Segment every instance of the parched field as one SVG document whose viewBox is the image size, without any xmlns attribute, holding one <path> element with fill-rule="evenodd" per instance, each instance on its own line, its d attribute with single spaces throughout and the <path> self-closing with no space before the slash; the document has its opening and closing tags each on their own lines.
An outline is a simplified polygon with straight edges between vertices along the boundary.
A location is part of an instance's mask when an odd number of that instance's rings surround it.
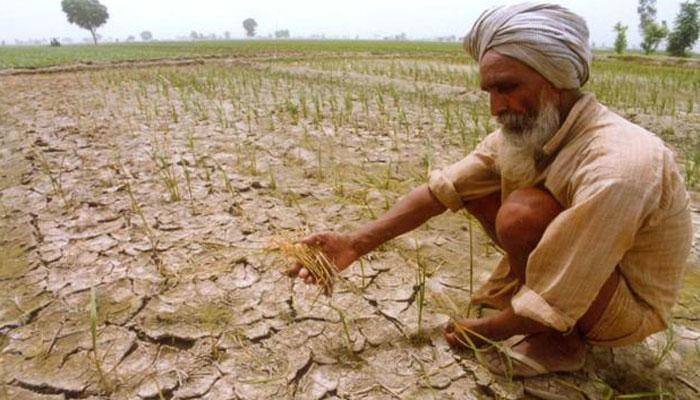
<svg viewBox="0 0 700 400">
<path fill-rule="evenodd" d="M 448 213 L 382 247 L 343 273 L 350 283 L 338 285 L 330 298 L 282 273 L 289 263 L 269 245 L 277 238 L 295 239 L 318 230 L 347 231 L 379 215 L 413 187 L 425 182 L 427 171 L 459 160 L 496 126 L 488 114 L 488 98 L 478 90 L 477 69 L 453 44 L 453 53 L 438 45 L 333 49 L 328 43 L 306 50 L 301 46 L 270 50 L 269 43 L 234 54 L 146 62 L 106 57 L 109 61 L 40 70 L 0 70 L 0 398 L 25 399 L 101 398 L 120 399 L 385 399 L 398 398 L 511 399 L 524 398 L 573 399 L 698 398 L 700 394 L 700 263 L 700 236 L 697 232 L 686 283 L 670 329 L 627 349 L 592 349 L 584 371 L 522 380 L 492 376 L 472 353 L 450 351 L 440 331 L 453 313 L 466 313 L 471 291 L 485 279 L 501 255 L 466 213 Z M 627 61 L 602 56 L 595 63 L 587 89 L 620 114 L 659 134 L 675 151 L 689 183 L 696 226 L 700 224 L 700 67 L 655 60 Z M 14 63 L 7 66 L 47 65 L 53 62 Z"/>
</svg>

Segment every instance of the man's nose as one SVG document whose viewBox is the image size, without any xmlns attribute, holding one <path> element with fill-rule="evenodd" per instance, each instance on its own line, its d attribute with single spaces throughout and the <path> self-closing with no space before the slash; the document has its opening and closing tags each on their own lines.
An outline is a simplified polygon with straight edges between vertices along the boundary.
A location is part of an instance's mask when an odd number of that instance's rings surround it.
<svg viewBox="0 0 700 400">
<path fill-rule="evenodd" d="M 502 96 L 495 93 L 490 93 L 490 110 L 492 116 L 497 116 L 507 111 L 507 103 L 506 99 Z"/>
</svg>

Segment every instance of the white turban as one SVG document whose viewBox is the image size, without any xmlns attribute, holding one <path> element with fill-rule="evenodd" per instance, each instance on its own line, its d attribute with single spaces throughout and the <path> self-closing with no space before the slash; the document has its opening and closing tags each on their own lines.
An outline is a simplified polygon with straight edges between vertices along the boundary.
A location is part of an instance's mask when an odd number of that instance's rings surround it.
<svg viewBox="0 0 700 400">
<path fill-rule="evenodd" d="M 540 3 L 524 3 L 516 5 L 497 7 L 486 11 L 478 18 L 471 30 L 464 39 L 464 49 L 479 63 L 486 51 L 492 49 L 503 55 L 513 57 L 533 68 L 559 89 L 574 89 L 582 87 L 589 77 L 591 54 L 588 42 L 589 34 L 585 21 L 579 16 L 559 5 Z"/>
</svg>

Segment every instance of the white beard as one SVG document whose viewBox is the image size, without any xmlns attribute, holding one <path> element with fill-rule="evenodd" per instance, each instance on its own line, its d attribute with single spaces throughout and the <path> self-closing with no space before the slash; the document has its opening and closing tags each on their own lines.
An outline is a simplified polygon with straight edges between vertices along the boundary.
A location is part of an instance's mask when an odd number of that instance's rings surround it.
<svg viewBox="0 0 700 400">
<path fill-rule="evenodd" d="M 547 101 L 543 97 L 540 101 L 539 113 L 535 118 L 519 115 L 508 114 L 497 117 L 501 127 L 501 132 L 504 139 L 499 150 L 499 159 L 502 176 L 508 181 L 520 188 L 531 186 L 535 183 L 539 175 L 535 164 L 536 155 L 541 154 L 543 146 L 551 139 L 560 127 L 560 118 L 559 113 L 553 102 Z"/>
</svg>

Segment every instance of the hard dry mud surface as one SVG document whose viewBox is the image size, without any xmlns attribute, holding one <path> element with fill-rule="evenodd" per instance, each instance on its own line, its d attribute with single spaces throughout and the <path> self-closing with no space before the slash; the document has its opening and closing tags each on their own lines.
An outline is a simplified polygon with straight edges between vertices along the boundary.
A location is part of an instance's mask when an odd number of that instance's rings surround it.
<svg viewBox="0 0 700 400">
<path fill-rule="evenodd" d="M 398 152 L 388 136 L 376 136 L 366 126 L 355 133 L 333 132 L 327 122 L 308 131 L 275 119 L 276 127 L 231 113 L 231 125 L 219 127 L 211 113 L 209 119 L 195 118 L 177 102 L 178 119 L 161 106 L 165 95 L 147 81 L 143 86 L 99 72 L 0 77 L 0 214 L 0 398 L 25 399 L 109 398 L 114 399 L 284 399 L 498 398 L 599 399 L 618 393 L 653 392 L 674 394 L 680 400 L 700 397 L 699 277 L 695 258 L 672 330 L 653 336 L 642 344 L 622 349 L 592 349 L 583 372 L 520 380 L 492 376 L 471 354 L 451 351 L 440 334 L 447 317 L 429 300 L 432 293 L 448 295 L 464 306 L 469 300 L 469 223 L 463 214 L 447 215 L 377 251 L 344 272 L 360 293 L 339 286 L 330 299 L 281 273 L 287 263 L 266 249 L 271 237 L 294 230 L 348 229 L 365 221 L 395 198 L 376 188 L 359 190 L 370 182 L 361 170 L 390 171 L 405 159 L 420 159 L 424 147 L 421 139 L 409 139 Z M 475 284 L 484 279 L 500 255 L 474 227 Z M 418 336 L 415 270 L 417 262 L 428 264 L 428 304 L 423 316 L 423 332 Z M 458 154 L 436 139 L 436 159 L 454 160 Z M 97 305 L 96 346 L 91 335 L 90 302 L 93 288 Z M 177 177 L 180 199 L 174 199 L 166 184 L 168 170 Z M 700 225 L 700 204 L 694 195 L 695 224 Z M 397 189 L 399 179 L 388 179 L 384 189 Z M 320 155 L 324 146 L 337 146 L 336 153 Z M 340 170 L 322 162 L 324 156 L 337 161 Z M 139 106 L 147 96 L 156 111 Z M 700 239 L 696 234 L 694 258 L 700 250 Z M 340 184 L 331 176 L 346 173 Z"/>
</svg>

